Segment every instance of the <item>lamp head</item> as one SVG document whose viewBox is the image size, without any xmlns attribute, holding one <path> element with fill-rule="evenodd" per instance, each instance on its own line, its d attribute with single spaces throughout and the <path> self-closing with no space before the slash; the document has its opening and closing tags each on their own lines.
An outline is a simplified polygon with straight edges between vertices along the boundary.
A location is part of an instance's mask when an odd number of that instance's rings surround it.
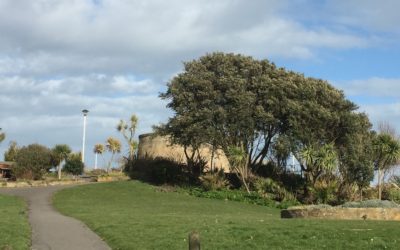
<svg viewBox="0 0 400 250">
<path fill-rule="evenodd" d="M 83 115 L 86 116 L 87 116 L 87 115 L 89 112 L 89 110 L 85 109 L 83 110 L 82 111 Z"/>
</svg>

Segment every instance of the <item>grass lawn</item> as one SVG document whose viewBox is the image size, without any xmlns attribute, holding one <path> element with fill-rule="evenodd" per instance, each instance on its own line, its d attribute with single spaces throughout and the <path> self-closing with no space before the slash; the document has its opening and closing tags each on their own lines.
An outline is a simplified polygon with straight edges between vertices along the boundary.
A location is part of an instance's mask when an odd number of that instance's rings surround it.
<svg viewBox="0 0 400 250">
<path fill-rule="evenodd" d="M 29 249 L 30 245 L 30 238 L 31 232 L 27 216 L 27 205 L 21 198 L 10 196 L 0 195 L 0 249 L 15 249 L 13 250 L 22 249 Z"/>
<path fill-rule="evenodd" d="M 135 181 L 119 182 L 86 185 L 64 190 L 56 194 L 54 198 L 54 205 L 63 213 L 77 218 L 83 221 L 103 238 L 114 249 L 188 249 L 187 236 L 192 229 L 200 232 L 202 249 L 400 249 L 400 223 L 388 221 L 344 221 L 322 220 L 280 219 L 280 211 L 276 209 L 230 201 L 226 201 L 198 198 L 179 193 L 169 193 L 157 191 L 155 187 Z"/>
</svg>

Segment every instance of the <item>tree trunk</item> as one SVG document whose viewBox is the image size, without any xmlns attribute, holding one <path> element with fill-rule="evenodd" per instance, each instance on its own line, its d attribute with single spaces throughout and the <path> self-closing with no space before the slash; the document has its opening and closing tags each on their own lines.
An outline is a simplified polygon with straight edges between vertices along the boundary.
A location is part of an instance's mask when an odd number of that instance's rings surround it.
<svg viewBox="0 0 400 250">
<path fill-rule="evenodd" d="M 58 166 L 58 180 L 61 180 L 61 162 Z"/>
<path fill-rule="evenodd" d="M 381 183 L 381 169 L 378 169 L 378 199 L 381 200 L 381 194 L 382 190 Z"/>
<path fill-rule="evenodd" d="M 245 187 L 248 194 L 250 194 L 250 190 L 246 180 L 243 180 L 243 183 Z"/>
<path fill-rule="evenodd" d="M 215 151 L 215 147 L 216 146 L 212 145 L 212 150 L 211 154 L 210 167 L 211 173 L 214 174 L 214 166 L 213 168 L 214 161 Z"/>
<path fill-rule="evenodd" d="M 112 163 L 114 159 L 114 153 L 113 153 L 109 162 L 107 169 L 107 173 L 109 173 L 112 165 Z"/>
</svg>

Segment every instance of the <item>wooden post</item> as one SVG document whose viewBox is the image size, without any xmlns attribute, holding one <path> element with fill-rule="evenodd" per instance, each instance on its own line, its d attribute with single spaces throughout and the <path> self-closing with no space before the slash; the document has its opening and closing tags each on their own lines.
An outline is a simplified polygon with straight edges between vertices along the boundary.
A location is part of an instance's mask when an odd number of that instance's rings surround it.
<svg viewBox="0 0 400 250">
<path fill-rule="evenodd" d="M 198 232 L 194 231 L 192 231 L 189 235 L 189 250 L 200 250 L 200 236 Z"/>
</svg>

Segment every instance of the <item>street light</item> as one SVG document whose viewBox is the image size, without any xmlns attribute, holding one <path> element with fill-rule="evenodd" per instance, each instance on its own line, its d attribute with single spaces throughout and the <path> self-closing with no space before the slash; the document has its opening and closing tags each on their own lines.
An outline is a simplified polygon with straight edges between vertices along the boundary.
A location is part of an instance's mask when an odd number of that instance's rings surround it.
<svg viewBox="0 0 400 250">
<path fill-rule="evenodd" d="M 82 156 L 81 154 L 82 159 L 81 159 L 83 164 L 84 163 L 85 147 L 86 130 L 86 121 L 87 115 L 89 111 L 87 109 L 83 109 L 85 110 L 82 110 L 84 120 L 83 118 L 83 131 L 82 148 Z"/>
</svg>

